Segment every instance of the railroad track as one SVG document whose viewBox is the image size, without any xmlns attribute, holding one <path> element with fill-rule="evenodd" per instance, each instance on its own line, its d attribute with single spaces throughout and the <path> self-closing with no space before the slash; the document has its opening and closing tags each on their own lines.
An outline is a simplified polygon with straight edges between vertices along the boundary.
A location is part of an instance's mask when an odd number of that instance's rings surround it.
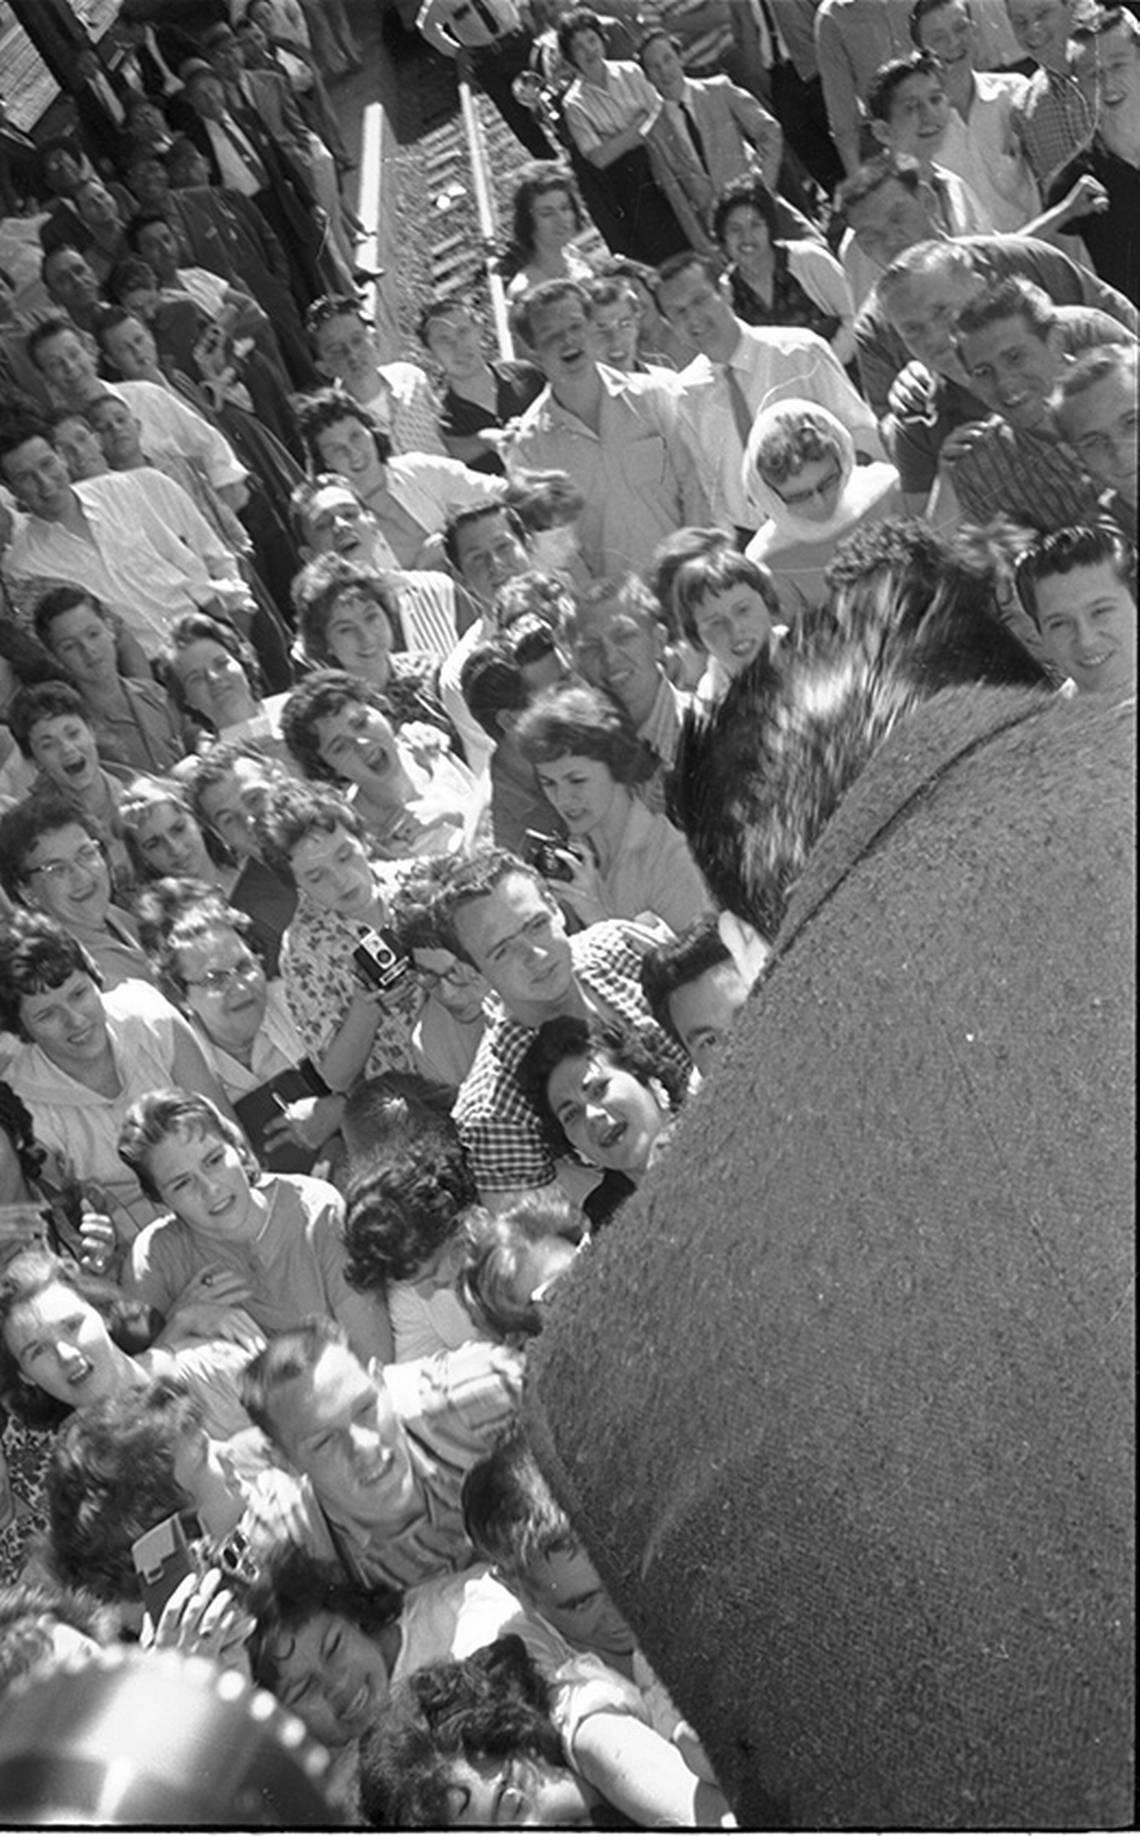
<svg viewBox="0 0 1140 1836">
<path fill-rule="evenodd" d="M 394 196 L 386 247 L 386 294 L 407 355 L 413 355 L 415 316 L 427 297 L 463 298 L 485 324 L 501 354 L 510 354 L 501 290 L 488 270 L 488 254 L 503 238 L 514 174 L 530 157 L 485 98 L 470 90 L 463 98 L 452 65 L 412 42 L 400 48 L 388 186 Z"/>
</svg>

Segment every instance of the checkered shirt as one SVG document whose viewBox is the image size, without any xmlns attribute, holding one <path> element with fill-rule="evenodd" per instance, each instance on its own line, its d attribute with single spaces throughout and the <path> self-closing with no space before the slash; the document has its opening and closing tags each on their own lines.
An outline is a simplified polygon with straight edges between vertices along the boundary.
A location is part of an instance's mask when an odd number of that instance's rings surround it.
<svg viewBox="0 0 1140 1836">
<path fill-rule="evenodd" d="M 494 998 L 488 1005 L 489 1022 L 470 1071 L 452 1111 L 478 1187 L 483 1193 L 543 1187 L 553 1182 L 557 1174 L 540 1119 L 518 1083 L 518 1067 L 537 1031 L 510 1018 L 501 1002 Z M 588 1001 L 643 1033 L 666 1052 L 681 1071 L 690 1069 L 684 1056 L 652 1019 L 640 988 L 640 961 L 650 946 L 661 940 L 642 926 L 619 920 L 601 922 L 570 939 L 576 979 Z"/>
</svg>

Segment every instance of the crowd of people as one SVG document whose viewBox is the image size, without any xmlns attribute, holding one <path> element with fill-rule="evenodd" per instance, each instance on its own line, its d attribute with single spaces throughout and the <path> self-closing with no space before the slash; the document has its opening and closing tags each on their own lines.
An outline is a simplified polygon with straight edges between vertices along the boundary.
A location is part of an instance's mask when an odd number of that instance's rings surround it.
<svg viewBox="0 0 1140 1836">
<path fill-rule="evenodd" d="M 804 859 L 839 793 L 818 781 L 806 823 L 796 775 L 812 736 L 772 715 L 785 690 L 820 708 L 838 662 L 859 675 L 905 653 L 909 686 L 862 709 L 877 735 L 938 689 L 964 681 L 1027 685 L 1043 696 L 1125 696 L 1135 689 L 1140 23 L 1134 7 L 1073 0 L 681 0 L 599 14 L 554 0 L 424 1 L 420 31 L 483 89 L 521 141 L 502 258 L 515 351 L 492 351 L 480 316 L 455 294 L 418 302 L 418 360 L 384 356 L 362 305 L 344 147 L 329 90 L 360 53 L 341 0 L 262 0 L 197 8 L 194 35 L 147 0 L 125 0 L 117 64 L 96 56 L 77 79 L 74 126 L 3 167 L 5 230 L 37 223 L 38 276 L 0 276 L 0 1690 L 119 1641 L 207 1653 L 266 1687 L 333 1753 L 332 1800 L 358 1826 L 732 1826 L 732 1813 L 697 1737 L 654 1674 L 528 1446 L 518 1416 L 529 1347 L 598 1234 L 610 1233 L 757 991 Z"/>
</svg>

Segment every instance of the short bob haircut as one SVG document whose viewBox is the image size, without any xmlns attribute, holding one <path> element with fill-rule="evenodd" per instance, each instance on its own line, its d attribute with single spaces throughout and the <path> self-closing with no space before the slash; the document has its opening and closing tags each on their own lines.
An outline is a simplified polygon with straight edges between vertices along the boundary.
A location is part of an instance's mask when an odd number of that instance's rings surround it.
<svg viewBox="0 0 1140 1836">
<path fill-rule="evenodd" d="M 577 7 L 564 14 L 558 25 L 557 38 L 559 50 L 565 62 L 576 68 L 573 55 L 574 42 L 577 36 L 588 31 L 595 33 L 602 40 L 603 46 L 607 44 L 606 28 L 602 19 L 588 7 Z"/>
<path fill-rule="evenodd" d="M 122 1125 L 117 1144 L 119 1156 L 134 1175 L 146 1196 L 159 1205 L 167 1203 L 154 1181 L 150 1167 L 150 1157 L 154 1149 L 170 1137 L 216 1137 L 236 1151 L 252 1184 L 260 1179 L 262 1170 L 245 1136 L 236 1124 L 223 1115 L 209 1099 L 196 1094 L 173 1090 L 149 1092 L 130 1107 Z"/>
<path fill-rule="evenodd" d="M 392 456 L 392 442 L 375 424 L 365 409 L 345 390 L 338 386 L 330 386 L 311 393 L 292 397 L 290 403 L 312 472 L 326 471 L 319 448 L 319 434 L 347 418 L 356 421 L 372 436 L 378 461 L 386 465 Z"/>
<path fill-rule="evenodd" d="M 249 1647 L 253 1680 L 276 1694 L 282 1675 L 274 1652 L 284 1635 L 299 1632 L 316 1616 L 326 1614 L 345 1619 L 371 1639 L 399 1618 L 403 1605 L 403 1592 L 379 1579 L 365 1586 L 351 1579 L 338 1562 L 323 1561 L 294 1543 L 283 1543 L 274 1548 L 244 1603 L 257 1622 Z"/>
<path fill-rule="evenodd" d="M 712 230 L 716 242 L 723 248 L 727 220 L 734 210 L 749 207 L 764 219 L 770 243 L 775 243 L 781 235 L 778 206 L 774 196 L 765 184 L 757 178 L 744 175 L 732 181 L 718 194 L 713 211 Z"/>
<path fill-rule="evenodd" d="M 292 857 L 299 844 L 314 833 L 332 835 L 340 828 L 359 840 L 363 839 L 363 826 L 353 806 L 331 786 L 305 785 L 284 780 L 269 789 L 264 803 L 254 818 L 254 828 L 269 865 L 291 884 L 296 884 L 292 868 Z"/>
<path fill-rule="evenodd" d="M 53 1563 L 61 1579 L 70 1586 L 84 1586 L 106 1604 L 128 1603 L 138 1598 L 138 1578 L 131 1555 L 131 1543 L 168 1516 L 187 1510 L 190 1502 L 174 1476 L 179 1439 L 204 1425 L 201 1407 L 177 1377 L 159 1377 L 144 1389 L 108 1398 L 69 1420 L 55 1443 L 48 1475 L 48 1503 Z"/>
<path fill-rule="evenodd" d="M 585 227 L 587 219 L 574 176 L 569 166 L 553 161 L 533 161 L 524 165 L 517 174 L 512 201 L 512 253 L 523 267 L 535 253 L 535 226 L 534 205 L 538 198 L 553 192 L 563 192 L 570 200 L 574 216 L 576 234 Z"/>
<path fill-rule="evenodd" d="M 591 758 L 606 765 L 617 782 L 629 786 L 646 781 L 653 774 L 654 763 L 644 742 L 639 738 L 627 714 L 600 691 L 586 685 L 570 685 L 546 690 L 520 718 L 515 731 L 521 753 L 531 764 L 538 765 L 571 755 Z"/>
<path fill-rule="evenodd" d="M 25 1041 L 29 1039 L 20 1012 L 25 998 L 59 988 L 75 973 L 87 975 L 97 988 L 103 988 L 103 974 L 82 944 L 55 921 L 42 913 L 19 911 L 0 925 L 0 1028 Z"/>
<path fill-rule="evenodd" d="M 543 1023 L 522 1058 L 518 1072 L 519 1083 L 530 1100 L 542 1124 L 553 1158 L 581 1159 L 550 1106 L 547 1088 L 552 1073 L 564 1060 L 600 1054 L 647 1086 L 654 1079 L 662 1084 L 672 1110 L 678 1108 L 684 1095 L 684 1076 L 662 1050 L 625 1027 L 610 1022 L 586 1021 L 577 1016 L 563 1015 Z"/>
<path fill-rule="evenodd" d="M 50 719 L 71 717 L 81 720 L 90 730 L 91 718 L 78 690 L 65 681 L 57 679 L 20 688 L 13 697 L 5 716 L 6 723 L 25 758 L 33 761 L 32 734 L 37 724 Z"/>
<path fill-rule="evenodd" d="M 289 695 L 281 711 L 280 722 L 281 733 L 287 748 L 306 778 L 337 785 L 344 780 L 322 755 L 317 731 L 318 723 L 341 712 L 347 706 L 369 707 L 379 712 L 391 727 L 391 717 L 380 694 L 358 678 L 339 668 L 321 669 L 300 683 Z"/>
<path fill-rule="evenodd" d="M 840 443 L 833 427 L 824 413 L 808 405 L 781 407 L 777 405 L 772 414 L 771 425 L 754 450 L 756 469 L 769 486 L 777 487 L 801 472 L 806 464 L 829 458 L 841 458 Z"/>
<path fill-rule="evenodd" d="M 155 674 L 179 711 L 208 726 L 208 718 L 188 703 L 177 665 L 179 653 L 193 643 L 210 640 L 217 643 L 240 664 L 253 695 L 260 699 L 266 690 L 255 652 L 245 638 L 229 623 L 198 611 L 181 616 L 172 628 L 165 648 L 155 660 Z"/>
<path fill-rule="evenodd" d="M 1068 574 L 1077 568 L 1106 564 L 1135 599 L 1137 592 L 1137 558 L 1135 550 L 1115 524 L 1107 522 L 1068 527 L 1043 534 L 1019 557 L 1015 572 L 1015 583 L 1020 602 L 1036 627 L 1040 630 L 1040 612 L 1036 589 L 1043 580 Z"/>
<path fill-rule="evenodd" d="M 97 617 L 113 631 L 115 627 L 103 604 L 93 593 L 75 585 L 62 585 L 50 589 L 38 599 L 34 608 L 33 621 L 36 637 L 49 653 L 52 648 L 52 633 L 56 622 L 66 614 L 83 606 L 89 606 Z"/>
<path fill-rule="evenodd" d="M 25 1376 L 7 1344 L 6 1326 L 17 1309 L 37 1299 L 46 1289 L 59 1285 L 80 1297 L 101 1316 L 114 1343 L 131 1356 L 148 1347 L 163 1322 L 155 1310 L 129 1298 L 115 1283 L 93 1275 L 49 1251 L 34 1248 L 16 1254 L 0 1274 L 0 1401 L 26 1426 L 37 1429 L 55 1429 L 72 1413 L 67 1404 L 53 1397 Z"/>
<path fill-rule="evenodd" d="M 66 827 L 77 826 L 99 845 L 106 858 L 98 825 L 85 809 L 53 786 L 26 798 L 0 815 L 0 883 L 10 899 L 21 905 L 26 903 L 25 892 L 29 877 L 28 862 L 38 842 Z"/>
<path fill-rule="evenodd" d="M 674 642 L 684 636 L 676 595 L 677 582 L 686 562 L 721 549 L 735 550 L 735 545 L 731 536 L 719 527 L 687 526 L 662 539 L 655 548 L 645 575 L 645 581 L 659 608 L 659 617 Z"/>
<path fill-rule="evenodd" d="M 782 622 L 783 614 L 775 584 L 768 569 L 742 555 L 733 546 L 724 546 L 692 557 L 680 567 L 675 583 L 676 601 L 684 635 L 696 650 L 704 651 L 706 647 L 698 632 L 696 612 L 707 597 L 739 586 L 747 586 L 758 593 L 774 621 Z"/>
<path fill-rule="evenodd" d="M 309 562 L 294 581 L 291 591 L 306 660 L 318 667 L 337 668 L 337 660 L 329 648 L 327 631 L 338 602 L 349 593 L 368 599 L 385 614 L 389 629 L 389 650 L 394 647 L 402 630 L 397 591 L 391 579 L 333 553 Z"/>
</svg>

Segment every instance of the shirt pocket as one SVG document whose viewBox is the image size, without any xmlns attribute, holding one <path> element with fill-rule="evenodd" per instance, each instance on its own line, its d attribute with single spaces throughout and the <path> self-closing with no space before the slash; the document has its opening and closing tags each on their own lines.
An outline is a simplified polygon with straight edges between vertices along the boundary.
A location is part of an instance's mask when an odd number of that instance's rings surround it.
<svg viewBox="0 0 1140 1836">
<path fill-rule="evenodd" d="M 669 470 L 668 452 L 663 436 L 652 434 L 636 441 L 625 449 L 622 462 L 623 476 L 633 491 L 659 491 L 665 484 Z"/>
</svg>

